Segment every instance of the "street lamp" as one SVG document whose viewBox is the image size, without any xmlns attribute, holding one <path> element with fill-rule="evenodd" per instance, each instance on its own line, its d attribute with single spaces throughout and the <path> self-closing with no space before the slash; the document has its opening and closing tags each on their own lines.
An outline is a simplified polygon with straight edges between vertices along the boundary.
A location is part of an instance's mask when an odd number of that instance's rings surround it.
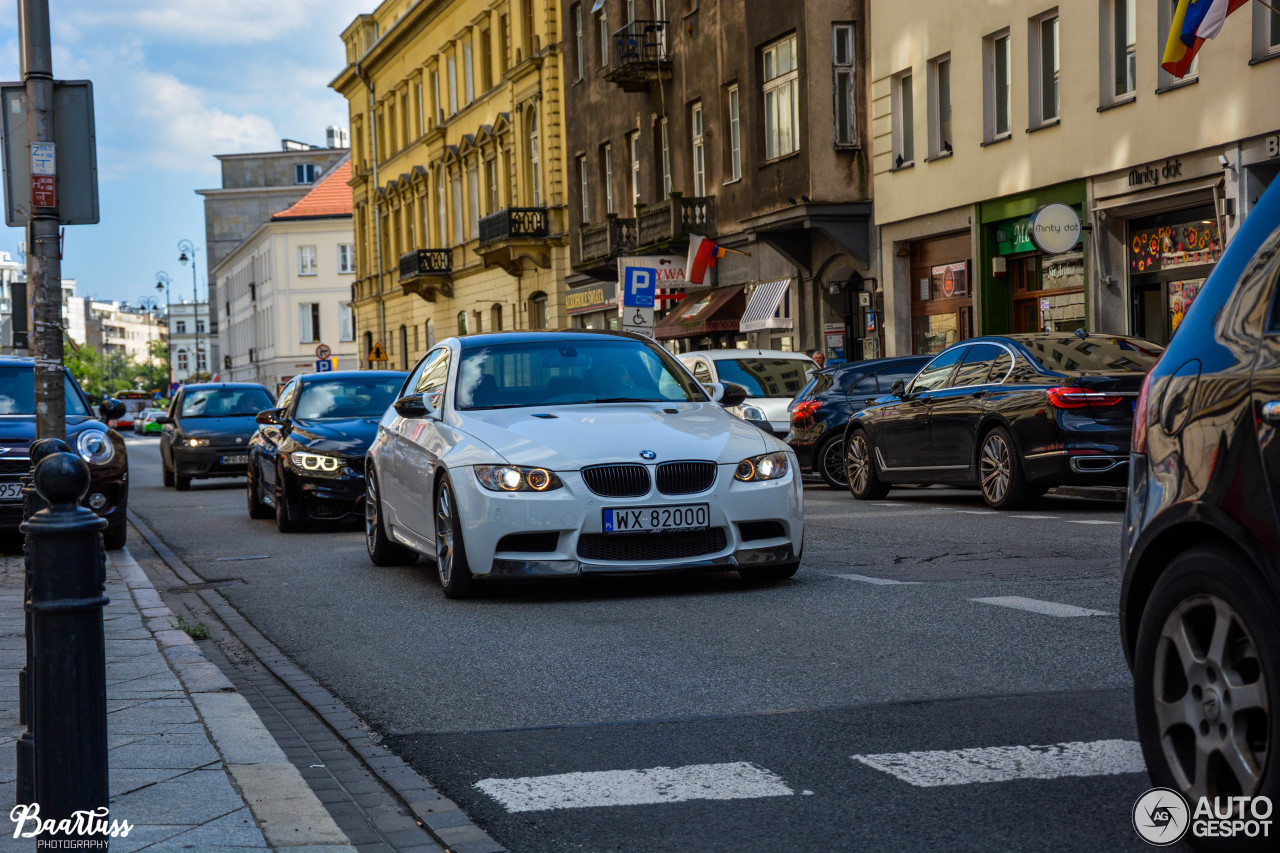
<svg viewBox="0 0 1280 853">
<path fill-rule="evenodd" d="M 147 373 L 146 378 L 149 391 L 154 382 L 154 357 L 153 341 L 156 318 L 160 305 L 156 297 L 144 296 L 138 302 L 139 307 L 143 309 L 147 317 L 148 333 L 148 340 Z"/>
<path fill-rule="evenodd" d="M 178 246 L 180 253 L 179 261 L 183 264 L 191 263 L 193 278 L 193 307 L 195 331 L 195 377 L 199 382 L 200 365 L 199 358 L 201 350 L 200 345 L 200 339 L 197 280 L 196 247 L 191 241 L 184 239 L 179 242 Z"/>
<path fill-rule="evenodd" d="M 171 312 L 171 302 L 169 290 L 170 278 L 166 272 L 161 271 L 156 273 L 156 291 L 165 291 L 166 301 L 166 324 L 170 324 Z M 165 390 L 167 395 L 173 383 L 172 354 L 171 344 L 167 350 L 168 356 L 168 386 Z"/>
</svg>

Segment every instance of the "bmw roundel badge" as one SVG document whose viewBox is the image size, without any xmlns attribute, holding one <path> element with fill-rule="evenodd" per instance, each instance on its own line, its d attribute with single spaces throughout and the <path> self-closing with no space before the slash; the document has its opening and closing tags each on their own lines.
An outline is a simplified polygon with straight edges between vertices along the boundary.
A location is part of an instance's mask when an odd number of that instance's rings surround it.
<svg viewBox="0 0 1280 853">
<path fill-rule="evenodd" d="M 640 456 L 644 459 L 648 460 L 652 460 L 656 458 L 656 453 L 651 450 L 640 450 Z"/>
</svg>

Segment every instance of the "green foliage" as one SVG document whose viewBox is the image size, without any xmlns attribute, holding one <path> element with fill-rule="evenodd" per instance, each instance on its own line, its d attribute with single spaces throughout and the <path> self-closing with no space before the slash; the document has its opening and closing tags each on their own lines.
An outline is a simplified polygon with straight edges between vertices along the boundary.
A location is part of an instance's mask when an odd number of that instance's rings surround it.
<svg viewBox="0 0 1280 853">
<path fill-rule="evenodd" d="M 96 398 L 108 397 L 125 390 L 145 390 L 160 389 L 167 392 L 168 372 L 168 347 L 162 340 L 150 342 L 151 362 L 139 364 L 130 354 L 115 350 L 103 353 L 86 346 L 79 346 L 66 339 L 64 343 L 64 364 L 87 393 Z"/>
<path fill-rule="evenodd" d="M 179 615 L 176 626 L 173 622 L 170 622 L 171 627 L 175 627 L 184 632 L 194 640 L 198 641 L 208 639 L 210 635 L 208 628 L 202 623 L 198 623 L 194 626 L 187 622 L 183 616 Z"/>
</svg>

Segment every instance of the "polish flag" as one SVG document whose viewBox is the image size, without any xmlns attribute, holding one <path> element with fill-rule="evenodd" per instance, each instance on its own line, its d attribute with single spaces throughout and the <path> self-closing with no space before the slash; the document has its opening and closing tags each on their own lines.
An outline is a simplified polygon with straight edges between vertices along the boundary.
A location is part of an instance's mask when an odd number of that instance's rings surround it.
<svg viewBox="0 0 1280 853">
<path fill-rule="evenodd" d="M 690 284 L 697 285 L 704 284 L 706 272 L 715 267 L 718 260 L 727 254 L 727 250 L 719 246 L 709 239 L 695 235 L 690 235 L 689 242 L 689 251 L 686 267 L 687 280 Z"/>
</svg>

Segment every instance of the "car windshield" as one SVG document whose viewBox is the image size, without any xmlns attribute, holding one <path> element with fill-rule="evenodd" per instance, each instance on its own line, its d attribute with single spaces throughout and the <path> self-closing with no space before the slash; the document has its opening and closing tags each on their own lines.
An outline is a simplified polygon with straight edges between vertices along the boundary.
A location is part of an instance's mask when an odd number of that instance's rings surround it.
<svg viewBox="0 0 1280 853">
<path fill-rule="evenodd" d="M 1161 346 L 1144 340 L 1097 336 L 1080 337 L 1066 336 L 1062 338 L 1049 338 L 1025 340 L 1023 344 L 1041 366 L 1051 371 L 1094 372 L 1148 372 L 1165 350 Z"/>
<path fill-rule="evenodd" d="M 0 415 L 22 415 L 31 416 L 35 414 L 35 383 L 33 367 L 21 366 L 0 367 Z M 74 384 L 70 375 L 64 374 L 65 413 L 68 415 L 91 416 Z"/>
<path fill-rule="evenodd" d="M 806 372 L 818 369 L 813 361 L 806 357 L 786 358 L 755 357 L 715 361 L 719 381 L 736 383 L 747 389 L 748 396 L 760 398 L 781 398 L 792 399 L 811 378 Z"/>
<path fill-rule="evenodd" d="M 394 400 L 399 389 L 403 383 L 403 376 L 382 376 L 333 379 L 313 381 L 303 385 L 296 407 L 294 416 L 299 419 L 346 419 L 380 417 Z"/>
<path fill-rule="evenodd" d="M 705 395 L 666 352 L 632 339 L 586 336 L 579 340 L 534 341 L 467 348 L 462 351 L 456 400 L 459 409 L 487 409 L 608 402 L 682 402 L 705 401 Z"/>
<path fill-rule="evenodd" d="M 248 388 L 211 388 L 191 390 L 184 395 L 179 417 L 187 418 L 252 416 L 263 410 L 272 407 L 272 402 L 265 389 L 256 387 Z"/>
</svg>

